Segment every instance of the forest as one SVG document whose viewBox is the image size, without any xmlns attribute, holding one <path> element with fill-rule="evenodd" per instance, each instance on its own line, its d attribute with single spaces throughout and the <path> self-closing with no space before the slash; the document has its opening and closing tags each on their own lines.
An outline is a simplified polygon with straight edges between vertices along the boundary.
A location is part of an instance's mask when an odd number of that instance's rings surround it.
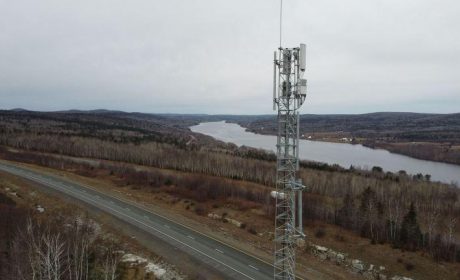
<svg viewBox="0 0 460 280">
<path fill-rule="evenodd" d="M 95 223 L 87 217 L 79 215 L 70 211 L 54 213 L 50 215 L 39 215 L 29 207 L 17 204 L 0 192 L 0 279 L 8 280 L 29 279 L 55 280 L 55 279 L 78 280 L 96 279 L 105 280 L 114 280 L 120 272 L 118 268 L 121 257 L 119 253 L 122 248 L 117 242 L 104 237 Z"/>
<path fill-rule="evenodd" d="M 27 114 L 2 117 L 0 129 L 0 158 L 15 161 L 37 164 L 63 170 L 73 170 L 87 176 L 96 176 L 96 170 L 112 175 L 115 182 L 158 191 L 163 191 L 177 196 L 192 199 L 198 203 L 221 200 L 231 203 L 242 210 L 260 206 L 268 217 L 274 217 L 273 203 L 268 193 L 273 189 L 275 180 L 275 156 L 263 151 L 223 143 L 189 131 L 169 120 L 170 115 L 158 121 L 127 118 L 103 114 L 98 122 L 98 114 L 70 114 L 35 117 Z M 459 190 L 456 186 L 431 182 L 429 176 L 421 175 L 411 176 L 402 171 L 398 173 L 389 173 L 376 166 L 370 170 L 348 169 L 316 163 L 301 162 L 300 177 L 308 188 L 303 197 L 305 225 L 315 220 L 340 226 L 368 239 L 372 243 L 390 244 L 394 247 L 405 250 L 426 252 L 437 261 L 460 261 L 458 218 L 460 214 Z M 150 166 L 157 169 L 148 171 L 135 169 L 132 165 Z M 79 159 L 96 159 L 98 164 L 91 164 Z M 167 170 L 181 171 L 180 175 L 171 175 Z M 198 214 L 205 214 L 207 209 L 201 209 Z"/>
</svg>

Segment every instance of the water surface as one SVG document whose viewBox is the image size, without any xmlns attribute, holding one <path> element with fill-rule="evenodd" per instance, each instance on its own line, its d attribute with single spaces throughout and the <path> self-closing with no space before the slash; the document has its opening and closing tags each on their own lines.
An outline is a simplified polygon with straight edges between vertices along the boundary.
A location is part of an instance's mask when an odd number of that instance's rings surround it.
<svg viewBox="0 0 460 280">
<path fill-rule="evenodd" d="M 391 153 L 385 150 L 379 149 L 373 149 L 360 145 L 355 145 L 343 143 L 335 143 L 305 140 L 300 140 L 299 158 L 309 160 L 331 164 L 337 164 L 348 169 L 351 165 L 365 169 L 370 169 L 374 166 L 380 166 L 386 171 L 396 172 L 403 170 L 410 174 L 430 174 L 433 181 L 439 181 L 447 183 L 460 183 L 460 166 L 456 165 L 417 159 L 402 155 Z M 206 122 L 189 128 L 194 132 L 201 133 L 225 142 L 230 142 L 240 146 L 244 145 L 246 146 L 268 150 L 275 152 L 276 136 L 262 135 L 249 132 L 239 125 L 223 122 Z"/>
</svg>

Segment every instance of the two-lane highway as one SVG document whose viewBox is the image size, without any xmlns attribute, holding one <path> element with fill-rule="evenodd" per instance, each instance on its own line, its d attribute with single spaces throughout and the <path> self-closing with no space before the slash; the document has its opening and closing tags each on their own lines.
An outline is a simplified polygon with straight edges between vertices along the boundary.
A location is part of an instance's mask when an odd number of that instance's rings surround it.
<svg viewBox="0 0 460 280">
<path fill-rule="evenodd" d="M 102 193 L 88 186 L 52 175 L 38 172 L 31 169 L 0 161 L 0 170 L 4 171 L 35 182 L 45 187 L 61 193 L 73 199 L 79 200 L 114 216 L 121 220 L 146 232 L 176 247 L 200 261 L 208 264 L 230 279 L 273 279 L 273 266 L 255 257 L 249 255 L 237 249 L 162 216 L 134 203 Z"/>
</svg>

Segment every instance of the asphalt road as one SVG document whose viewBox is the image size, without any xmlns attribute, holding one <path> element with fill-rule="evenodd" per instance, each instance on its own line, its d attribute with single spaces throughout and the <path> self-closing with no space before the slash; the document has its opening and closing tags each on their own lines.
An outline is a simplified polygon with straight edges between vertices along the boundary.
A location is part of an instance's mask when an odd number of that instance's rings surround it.
<svg viewBox="0 0 460 280">
<path fill-rule="evenodd" d="M 100 192 L 86 185 L 72 182 L 68 180 L 51 175 L 37 172 L 30 169 L 0 162 L 0 170 L 31 180 L 45 187 L 61 193 L 73 199 L 79 200 L 114 216 L 121 220 L 154 236 L 176 247 L 200 261 L 209 265 L 230 279 L 273 279 L 273 269 L 272 265 L 252 256 L 187 227 L 132 203 Z"/>
</svg>

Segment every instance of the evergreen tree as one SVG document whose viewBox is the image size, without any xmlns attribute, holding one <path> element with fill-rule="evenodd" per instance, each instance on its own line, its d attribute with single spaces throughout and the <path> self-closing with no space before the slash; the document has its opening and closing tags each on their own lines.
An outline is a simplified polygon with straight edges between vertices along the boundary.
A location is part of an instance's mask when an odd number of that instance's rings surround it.
<svg viewBox="0 0 460 280">
<path fill-rule="evenodd" d="M 409 211 L 405 216 L 402 223 L 401 228 L 400 238 L 402 247 L 409 250 L 414 251 L 418 249 L 420 244 L 422 234 L 419 225 L 417 221 L 417 216 L 415 208 L 413 203 L 411 203 Z"/>
</svg>

